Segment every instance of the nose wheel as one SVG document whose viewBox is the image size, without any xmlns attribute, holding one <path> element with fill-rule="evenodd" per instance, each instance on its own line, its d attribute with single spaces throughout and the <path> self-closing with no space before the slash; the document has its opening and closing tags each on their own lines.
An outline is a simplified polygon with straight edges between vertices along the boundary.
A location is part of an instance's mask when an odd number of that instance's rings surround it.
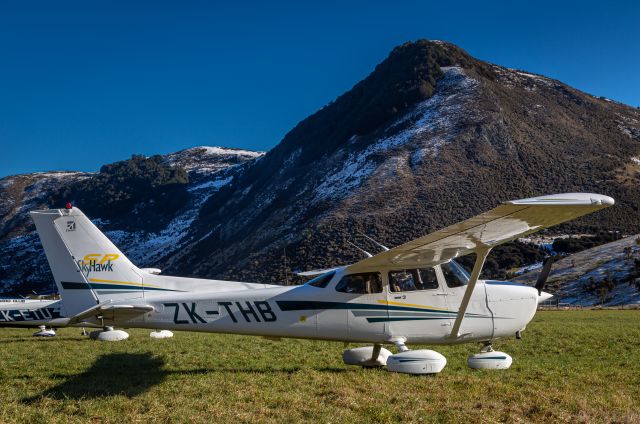
<svg viewBox="0 0 640 424">
<path fill-rule="evenodd" d="M 447 361 L 445 357 L 436 351 L 424 349 L 410 350 L 406 345 L 406 338 L 403 337 L 390 340 L 398 348 L 399 352 L 390 356 L 387 360 L 387 371 L 417 375 L 434 374 L 440 373 L 446 365 Z"/>
<path fill-rule="evenodd" d="M 470 355 L 467 362 L 469 367 L 473 369 L 482 369 L 495 370 L 508 369 L 511 365 L 513 361 L 511 356 L 503 352 L 493 350 L 491 341 L 485 341 L 479 353 L 474 355 Z"/>
</svg>

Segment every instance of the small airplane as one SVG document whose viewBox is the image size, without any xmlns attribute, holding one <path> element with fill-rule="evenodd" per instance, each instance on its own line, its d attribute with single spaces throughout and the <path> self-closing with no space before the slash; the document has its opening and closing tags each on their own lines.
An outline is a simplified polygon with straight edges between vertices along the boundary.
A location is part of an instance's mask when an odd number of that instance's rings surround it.
<svg viewBox="0 0 640 424">
<path fill-rule="evenodd" d="M 56 335 L 55 330 L 52 326 L 60 317 L 61 300 L 57 299 L 52 300 L 40 299 L 18 298 L 0 298 L 0 327 L 37 328 L 40 330 L 32 335 L 43 337 L 51 337 Z"/>
<path fill-rule="evenodd" d="M 372 344 L 343 351 L 343 362 L 364 367 L 386 366 L 389 371 L 417 374 L 439 373 L 446 364 L 446 357 L 429 349 L 410 350 L 406 344 L 452 344 L 478 342 L 484 345 L 480 352 L 469 357 L 468 365 L 473 368 L 506 369 L 513 361 L 507 353 L 493 351 L 492 340 L 505 337 L 518 337 L 535 315 L 538 303 L 552 296 L 543 292 L 544 279 L 534 287 L 479 278 L 486 258 L 493 247 L 613 205 L 614 199 L 600 194 L 570 193 L 508 201 L 487 212 L 349 265 L 305 274 L 317 276 L 302 286 L 287 286 L 166 276 L 158 270 L 138 268 L 78 209 L 68 204 L 66 208 L 30 212 L 35 224 L 63 302 L 61 319 L 69 326 L 84 322 L 103 327 L 131 327 L 262 336 L 270 339 L 301 338 Z M 469 275 L 455 260 L 467 254 L 475 254 L 474 267 Z M 382 345 L 396 345 L 398 353 L 391 352 Z M 118 330 L 104 331 L 118 340 Z"/>
</svg>

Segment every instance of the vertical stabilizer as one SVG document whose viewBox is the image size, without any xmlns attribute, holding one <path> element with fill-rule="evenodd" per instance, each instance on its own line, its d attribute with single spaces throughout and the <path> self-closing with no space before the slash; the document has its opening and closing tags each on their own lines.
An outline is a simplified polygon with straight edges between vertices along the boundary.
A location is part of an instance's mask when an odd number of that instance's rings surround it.
<svg viewBox="0 0 640 424">
<path fill-rule="evenodd" d="M 63 299 L 67 314 L 74 315 L 93 306 L 98 302 L 139 298 L 143 297 L 143 287 L 141 273 L 117 247 L 77 208 L 36 211 L 30 213 L 35 223 L 57 286 Z"/>
</svg>

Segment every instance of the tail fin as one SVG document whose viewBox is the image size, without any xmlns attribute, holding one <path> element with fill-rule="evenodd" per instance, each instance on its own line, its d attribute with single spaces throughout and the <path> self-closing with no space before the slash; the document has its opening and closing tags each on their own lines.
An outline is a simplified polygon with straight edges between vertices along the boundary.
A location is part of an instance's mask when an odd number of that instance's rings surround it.
<svg viewBox="0 0 640 424">
<path fill-rule="evenodd" d="M 108 299 L 120 300 L 143 297 L 142 272 L 77 208 L 29 212 L 34 221 L 58 289 L 62 297 L 65 311 L 70 317 Z"/>
</svg>

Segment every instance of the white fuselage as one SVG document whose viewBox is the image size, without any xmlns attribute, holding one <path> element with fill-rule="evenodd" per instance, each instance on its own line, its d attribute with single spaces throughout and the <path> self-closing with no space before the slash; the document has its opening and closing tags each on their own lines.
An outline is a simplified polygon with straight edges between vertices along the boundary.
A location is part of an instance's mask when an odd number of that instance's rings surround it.
<svg viewBox="0 0 640 424">
<path fill-rule="evenodd" d="M 398 292 L 389 291 L 387 272 L 381 272 L 383 287 L 380 293 L 355 294 L 336 291 L 336 285 L 344 273 L 340 269 L 324 288 L 309 285 L 295 286 L 268 286 L 261 288 L 238 286 L 238 290 L 191 292 L 167 294 L 144 290 L 138 298 L 128 300 L 127 305 L 153 305 L 154 311 L 124 321 L 115 319 L 107 313 L 103 314 L 104 324 L 131 327 L 255 335 L 270 337 L 287 337 L 357 342 L 387 343 L 402 338 L 409 343 L 457 343 L 471 341 L 483 341 L 513 335 L 524 328 L 535 314 L 539 295 L 534 288 L 515 284 L 482 280 L 477 283 L 457 337 L 451 337 L 452 327 L 466 287 L 448 287 L 441 277 L 439 287 L 435 289 Z"/>
<path fill-rule="evenodd" d="M 19 299 L 0 299 L 0 327 L 5 326 L 25 326 L 30 327 L 42 325 L 48 325 L 53 320 L 61 317 L 61 300 Z"/>
</svg>

